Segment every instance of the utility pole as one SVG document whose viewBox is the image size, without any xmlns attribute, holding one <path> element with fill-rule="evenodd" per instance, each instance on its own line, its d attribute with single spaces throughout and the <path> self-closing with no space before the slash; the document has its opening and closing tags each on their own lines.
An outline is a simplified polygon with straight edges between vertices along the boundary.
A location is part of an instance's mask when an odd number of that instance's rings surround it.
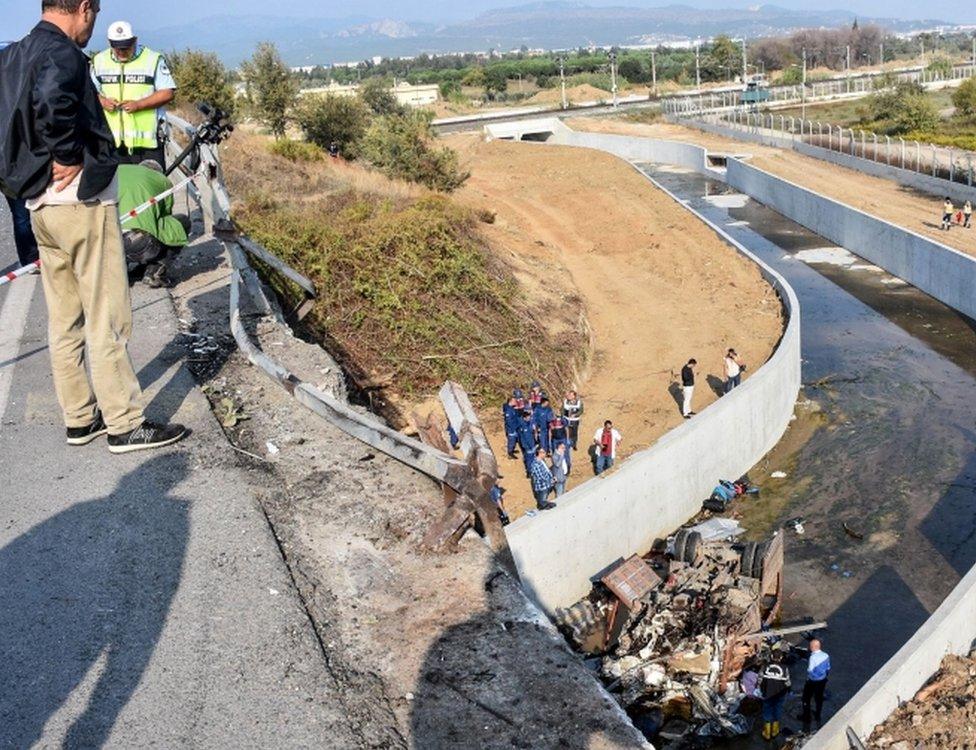
<svg viewBox="0 0 976 750">
<path fill-rule="evenodd" d="M 847 45 L 846 48 L 845 68 L 846 80 L 846 87 L 848 94 L 850 91 L 850 45 Z"/>
<path fill-rule="evenodd" d="M 882 41 L 879 46 L 879 66 L 883 67 L 884 61 L 884 44 Z"/>
<path fill-rule="evenodd" d="M 701 84 L 700 73 L 700 54 L 699 43 L 696 39 L 695 48 L 695 62 L 696 84 L 696 88 L 700 88 Z"/>
<path fill-rule="evenodd" d="M 564 66 L 564 59 L 561 55 L 558 59 L 559 65 L 561 88 L 561 95 L 562 109 L 567 109 L 568 105 L 566 93 L 566 88 Z"/>
<path fill-rule="evenodd" d="M 806 49 L 802 48 L 802 71 L 801 94 L 801 120 L 805 120 L 806 96 L 807 64 L 807 56 Z"/>
<path fill-rule="evenodd" d="M 742 84 L 745 85 L 747 80 L 748 75 L 747 68 L 748 67 L 747 60 L 747 55 L 746 40 L 743 36 L 742 43 Z"/>
<path fill-rule="evenodd" d="M 652 83 L 652 94 L 657 97 L 657 85 L 656 64 L 655 51 L 651 49 L 651 61 Z M 974 37 L 974 60 L 976 60 L 976 37 Z"/>
<path fill-rule="evenodd" d="M 922 63 L 924 66 L 925 62 L 925 50 L 924 39 L 920 37 L 920 43 L 921 57 Z"/>
<path fill-rule="evenodd" d="M 615 51 L 611 50 L 608 55 L 610 61 L 611 77 L 611 82 L 612 86 L 611 90 L 613 99 L 613 107 L 617 109 L 618 103 L 617 94 L 616 71 L 616 63 L 617 55 Z"/>
</svg>

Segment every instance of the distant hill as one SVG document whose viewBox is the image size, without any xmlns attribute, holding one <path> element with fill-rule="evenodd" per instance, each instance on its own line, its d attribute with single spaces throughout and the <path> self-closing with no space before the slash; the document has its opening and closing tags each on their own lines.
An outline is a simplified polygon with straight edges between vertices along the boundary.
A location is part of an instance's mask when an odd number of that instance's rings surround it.
<svg viewBox="0 0 976 750">
<path fill-rule="evenodd" d="M 423 53 L 506 51 L 525 46 L 532 48 L 570 48 L 592 45 L 657 43 L 681 39 L 706 38 L 722 33 L 737 37 L 754 37 L 780 34 L 807 27 L 833 27 L 852 23 L 856 15 L 846 10 L 792 10 L 769 5 L 732 9 L 700 9 L 678 5 L 655 8 L 613 7 L 592 7 L 578 2 L 544 2 L 488 11 L 467 21 L 446 25 L 361 17 L 331 18 L 283 18 L 279 16 L 219 16 L 183 26 L 164 27 L 144 35 L 148 44 L 165 49 L 191 46 L 214 51 L 230 64 L 236 64 L 250 55 L 257 41 L 275 41 L 289 65 L 302 65 L 360 60 L 375 56 L 409 56 Z M 912 21 L 859 17 L 859 23 L 877 23 L 897 32 L 945 24 L 936 20 Z"/>
</svg>

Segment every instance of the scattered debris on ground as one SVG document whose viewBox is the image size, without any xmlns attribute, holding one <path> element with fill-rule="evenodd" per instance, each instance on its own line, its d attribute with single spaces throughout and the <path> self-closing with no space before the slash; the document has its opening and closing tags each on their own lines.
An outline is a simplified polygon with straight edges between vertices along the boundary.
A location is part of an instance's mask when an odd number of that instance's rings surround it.
<svg viewBox="0 0 976 750">
<path fill-rule="evenodd" d="M 768 630 L 781 608 L 784 555 L 782 532 L 763 542 L 735 543 L 734 539 L 744 531 L 733 519 L 712 518 L 693 527 L 683 529 L 667 542 L 659 541 L 645 557 L 635 555 L 607 570 L 586 599 L 557 613 L 557 622 L 574 647 L 587 654 L 606 686 L 649 740 L 657 746 L 684 747 L 708 737 L 732 737 L 750 733 L 761 702 L 745 693 L 739 683 L 744 671 L 754 671 L 768 649 L 767 636 L 775 637 L 778 632 Z"/>
<path fill-rule="evenodd" d="M 867 743 L 868 748 L 880 750 L 955 750 L 974 747 L 976 732 L 976 650 L 967 656 L 950 655 L 945 657 L 939 670 L 912 700 L 899 707 L 886 722 L 875 729 Z"/>
</svg>

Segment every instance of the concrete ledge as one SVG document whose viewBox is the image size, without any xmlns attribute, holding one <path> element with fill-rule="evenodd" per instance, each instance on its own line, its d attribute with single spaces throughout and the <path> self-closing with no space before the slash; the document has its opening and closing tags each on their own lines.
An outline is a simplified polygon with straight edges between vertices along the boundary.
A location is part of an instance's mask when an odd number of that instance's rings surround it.
<svg viewBox="0 0 976 750">
<path fill-rule="evenodd" d="M 800 384 L 800 324 L 798 300 L 784 279 L 717 227 L 695 213 L 723 239 L 756 264 L 781 297 L 788 317 L 786 329 L 773 356 L 738 388 L 660 439 L 657 443 L 620 463 L 615 471 L 581 485 L 560 498 L 559 508 L 534 517 L 523 517 L 505 529 L 525 590 L 548 614 L 573 603 L 586 594 L 601 571 L 619 559 L 647 550 L 656 538 L 667 536 L 696 513 L 720 477 L 737 477 L 749 469 L 778 442 L 790 421 Z M 705 150 L 693 145 L 636 138 L 575 133 L 564 125 L 554 142 L 601 149 L 629 159 L 660 162 L 672 159 L 689 168 L 707 170 Z M 736 434 L 736 441 L 728 441 L 728 434 Z"/>
<path fill-rule="evenodd" d="M 829 240 L 863 257 L 969 317 L 976 318 L 976 259 L 939 243 L 766 172 L 737 159 L 728 159 L 726 178 L 728 184 Z"/>
<path fill-rule="evenodd" d="M 973 568 L 958 584 L 935 612 L 916 633 L 845 705 L 805 746 L 805 750 L 849 750 L 849 745 L 845 730 L 849 727 L 863 740 L 903 702 L 911 699 L 915 694 L 936 671 L 946 654 L 968 654 L 976 638 L 976 568 Z"/>
</svg>

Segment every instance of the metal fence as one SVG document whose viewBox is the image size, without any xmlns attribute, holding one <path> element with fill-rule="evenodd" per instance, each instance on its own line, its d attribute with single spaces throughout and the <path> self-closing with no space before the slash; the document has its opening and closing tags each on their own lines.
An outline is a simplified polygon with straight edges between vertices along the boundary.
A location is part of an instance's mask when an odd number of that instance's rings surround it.
<svg viewBox="0 0 976 750">
<path fill-rule="evenodd" d="M 964 185 L 973 186 L 975 176 L 976 152 L 897 137 L 893 137 L 855 128 L 846 128 L 826 122 L 766 113 L 745 111 L 741 108 L 730 112 L 705 114 L 697 119 L 736 130 L 764 136 L 771 144 L 792 147 L 794 143 L 801 142 L 853 157 L 871 161 Z"/>
<path fill-rule="evenodd" d="M 807 83 L 805 97 L 802 85 L 777 86 L 764 89 L 770 96 L 763 106 L 782 106 L 804 102 L 808 103 L 836 99 L 861 97 L 873 91 L 877 80 L 884 73 L 872 73 Z M 661 100 L 662 112 L 667 115 L 698 115 L 702 113 L 723 110 L 741 106 L 742 88 L 727 88 L 709 92 L 669 97 Z M 976 75 L 976 65 L 955 65 L 948 75 L 923 69 L 904 70 L 892 73 L 896 80 L 917 82 L 925 86 L 931 86 L 952 81 L 961 81 Z"/>
</svg>

